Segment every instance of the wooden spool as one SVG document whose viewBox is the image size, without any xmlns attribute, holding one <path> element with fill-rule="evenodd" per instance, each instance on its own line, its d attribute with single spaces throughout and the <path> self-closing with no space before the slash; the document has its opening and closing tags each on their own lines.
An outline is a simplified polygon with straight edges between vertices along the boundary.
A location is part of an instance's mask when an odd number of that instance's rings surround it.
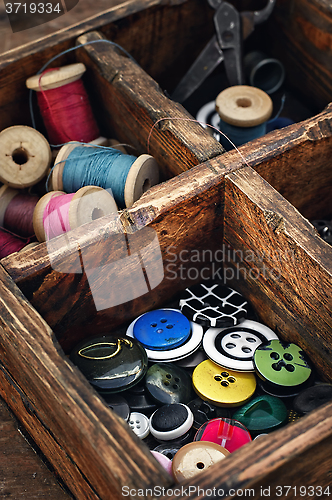
<svg viewBox="0 0 332 500">
<path fill-rule="evenodd" d="M 127 177 L 124 192 L 125 204 L 127 208 L 132 206 L 134 202 L 138 200 L 149 188 L 157 184 L 159 180 L 159 170 L 157 162 L 151 155 L 143 154 L 136 159 L 131 167 Z M 58 190 L 63 190 L 63 183 L 62 179 L 64 166 L 67 159 L 70 154 L 79 144 L 77 143 L 68 143 L 61 148 L 55 160 L 55 165 L 52 172 L 51 180 L 53 189 Z"/>
<path fill-rule="evenodd" d="M 26 126 L 13 126 L 3 130 L 0 134 L 0 180 L 5 184 L 11 187 L 22 189 L 33 185 L 40 181 L 45 176 L 51 161 L 51 152 L 50 145 L 42 134 L 33 128 Z"/>
<path fill-rule="evenodd" d="M 217 96 L 216 103 L 216 109 L 221 119 L 228 124 L 239 127 L 253 127 L 262 124 L 270 118 L 273 110 L 273 104 L 270 96 L 260 89 L 254 87 L 243 85 L 239 85 L 226 88 Z"/>
<path fill-rule="evenodd" d="M 31 77 L 26 80 L 26 86 L 30 89 L 36 91 L 44 91 L 61 87 L 68 84 L 80 79 L 86 70 L 85 64 L 81 63 L 73 64 L 59 68 L 53 70 L 43 74 L 37 74 Z"/>
<path fill-rule="evenodd" d="M 70 228 L 74 229 L 84 224 L 92 221 L 109 214 L 117 212 L 117 207 L 113 197 L 108 190 L 95 186 L 85 186 L 75 193 L 70 203 L 68 216 L 69 220 Z M 45 231 L 43 218 L 46 207 L 49 202 L 53 197 L 65 195 L 64 191 L 53 191 L 44 195 L 38 202 L 35 208 L 33 218 L 33 225 L 37 239 L 41 242 L 46 241 L 47 237 Z"/>
</svg>

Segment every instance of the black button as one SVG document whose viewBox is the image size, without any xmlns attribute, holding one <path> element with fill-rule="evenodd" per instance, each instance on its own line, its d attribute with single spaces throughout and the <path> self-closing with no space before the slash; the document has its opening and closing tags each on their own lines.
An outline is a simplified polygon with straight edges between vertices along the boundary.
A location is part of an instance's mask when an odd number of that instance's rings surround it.
<svg viewBox="0 0 332 500">
<path fill-rule="evenodd" d="M 164 441 L 177 440 L 191 430 L 193 422 L 193 415 L 190 409 L 185 404 L 170 404 L 168 405 L 164 405 L 156 410 L 150 418 L 150 433 L 159 441 Z"/>
<path fill-rule="evenodd" d="M 134 339 L 123 337 L 101 336 L 80 342 L 72 351 L 70 357 L 71 361 L 77 366 L 95 388 L 101 392 L 113 393 L 122 391 L 131 387 L 140 381 L 145 375 L 147 368 L 147 358 L 146 351 L 139 342 Z"/>
<path fill-rule="evenodd" d="M 226 408 L 217 407 L 210 403 L 203 400 L 199 398 L 196 398 L 188 403 L 188 406 L 191 410 L 193 414 L 194 418 L 193 428 L 197 430 L 206 422 L 215 418 L 231 418 L 231 412 Z"/>
<path fill-rule="evenodd" d="M 171 442 L 166 444 L 161 444 L 155 447 L 154 451 L 161 453 L 167 457 L 172 461 L 174 457 L 178 450 L 182 447 L 182 443 Z"/>
<path fill-rule="evenodd" d="M 320 235 L 327 243 L 332 244 L 332 221 L 322 220 L 315 220 L 311 222 L 317 230 Z"/>
<path fill-rule="evenodd" d="M 316 409 L 322 405 L 332 400 L 332 384 L 318 384 L 304 390 L 295 397 L 293 404 L 294 410 L 299 413 L 304 414 L 308 413 Z"/>
<path fill-rule="evenodd" d="M 103 399 L 109 408 L 115 412 L 115 413 L 126 421 L 128 421 L 130 413 L 130 409 L 128 403 L 125 398 L 116 394 L 104 394 Z"/>
<path fill-rule="evenodd" d="M 157 408 L 156 403 L 152 399 L 145 387 L 141 382 L 124 393 L 126 399 L 130 408 L 134 412 L 140 412 L 148 416 L 152 414 Z"/>
</svg>

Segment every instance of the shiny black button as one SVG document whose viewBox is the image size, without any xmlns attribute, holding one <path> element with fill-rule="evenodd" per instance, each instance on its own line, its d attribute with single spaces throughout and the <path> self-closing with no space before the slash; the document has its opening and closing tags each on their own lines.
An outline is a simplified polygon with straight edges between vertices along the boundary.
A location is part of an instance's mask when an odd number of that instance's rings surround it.
<svg viewBox="0 0 332 500">
<path fill-rule="evenodd" d="M 326 403 L 332 400 L 332 384 L 318 384 L 316 385 L 305 389 L 296 396 L 293 403 L 293 407 L 295 411 L 301 414 L 306 414 L 316 409 Z"/>
<path fill-rule="evenodd" d="M 109 408 L 126 421 L 128 421 L 130 413 L 130 409 L 128 403 L 124 397 L 120 396 L 117 394 L 104 394 L 103 399 Z"/>
<path fill-rule="evenodd" d="M 215 406 L 209 402 L 203 400 L 199 398 L 196 398 L 188 403 L 188 406 L 191 410 L 193 414 L 194 418 L 193 428 L 197 430 L 206 422 L 215 418 L 231 418 L 231 412 L 227 408 L 223 408 Z"/>
<path fill-rule="evenodd" d="M 158 403 L 163 404 L 185 403 L 189 402 L 192 398 L 193 393 L 191 379 L 190 375 L 184 370 L 179 367 L 169 363 L 155 363 L 148 370 L 145 379 L 146 388 L 148 392 Z"/>
<path fill-rule="evenodd" d="M 174 457 L 178 450 L 182 447 L 182 443 L 171 442 L 169 443 L 161 444 L 155 447 L 154 451 L 158 452 L 164 455 L 172 461 Z"/>
<path fill-rule="evenodd" d="M 140 381 L 145 375 L 147 368 L 147 356 L 145 350 L 137 340 L 123 337 L 99 336 L 82 342 L 75 347 L 71 353 L 70 358 L 73 363 L 77 366 L 86 377 L 89 382 L 100 392 L 113 393 L 122 391 L 131 387 Z"/>
<path fill-rule="evenodd" d="M 125 397 L 132 412 L 140 412 L 148 416 L 152 414 L 157 408 L 156 402 L 152 399 L 144 385 L 141 382 L 125 392 Z"/>
<path fill-rule="evenodd" d="M 332 221 L 322 220 L 315 220 L 311 222 L 317 230 L 320 235 L 327 243 L 332 244 Z"/>
</svg>

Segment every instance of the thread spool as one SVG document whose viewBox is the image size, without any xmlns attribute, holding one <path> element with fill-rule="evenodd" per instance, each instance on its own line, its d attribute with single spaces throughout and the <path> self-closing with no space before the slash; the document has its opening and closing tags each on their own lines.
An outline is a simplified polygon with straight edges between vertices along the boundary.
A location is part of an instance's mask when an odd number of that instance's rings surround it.
<svg viewBox="0 0 332 500">
<path fill-rule="evenodd" d="M 237 147 L 256 138 L 263 136 L 266 132 L 266 122 L 271 116 L 273 109 L 273 104 L 270 96 L 260 89 L 253 87 L 242 85 L 228 87 L 218 95 L 216 101 L 216 109 L 220 117 L 219 129 L 226 134 L 235 145 Z M 221 137 L 221 142 L 227 151 L 231 148 L 230 144 L 225 138 Z"/>
<path fill-rule="evenodd" d="M 26 193 L 22 193 L 17 190 L 13 189 L 5 185 L 0 188 L 0 227 L 3 227 L 15 234 L 24 237 L 32 237 L 34 234 L 34 230 L 32 222 L 34 210 L 39 198 L 37 195 L 30 195 Z"/>
<path fill-rule="evenodd" d="M 109 214 L 117 212 L 117 207 L 113 197 L 108 191 L 96 186 L 85 186 L 75 193 L 67 194 L 62 191 L 53 191 L 46 194 L 39 200 L 34 211 L 33 218 L 33 226 L 37 238 L 40 242 L 48 240 L 70 230 Z M 62 202 L 51 207 L 52 203 L 52 199 L 57 197 L 62 197 Z"/>
<path fill-rule="evenodd" d="M 34 185 L 47 175 L 46 174 L 51 161 L 51 152 L 50 145 L 42 134 L 33 128 L 26 126 L 13 126 L 3 130 L 0 134 L 0 180 L 11 187 L 21 189 Z"/>
<path fill-rule="evenodd" d="M 136 157 L 124 154 L 113 148 L 104 149 L 92 148 L 87 146 L 74 144 L 70 143 L 63 146 L 60 150 L 57 156 L 51 178 L 53 189 L 68 192 L 80 187 L 86 183 L 97 185 L 106 189 L 111 189 L 116 202 L 121 207 L 131 207 L 135 201 L 139 199 L 150 187 L 158 183 L 159 179 L 159 169 L 156 161 L 152 156 L 145 154 Z M 99 160 L 103 160 L 103 173 L 109 170 L 111 163 L 107 165 L 107 154 L 112 161 L 114 152 L 125 160 L 132 162 L 120 192 L 115 187 L 115 178 L 110 179 L 110 174 L 107 178 L 107 182 L 100 186 L 99 179 L 95 177 L 92 184 L 90 174 L 94 175 L 95 171 L 95 162 Z M 68 186 L 66 180 L 66 170 L 73 169 L 78 186 L 73 189 Z M 77 157 L 77 149 L 89 156 L 83 162 L 84 169 L 80 169 L 82 160 Z M 85 180 L 84 175 L 88 175 L 88 181 Z M 117 170 L 113 174 L 118 175 Z M 78 175 L 83 172 L 82 177 Z M 83 147 L 86 151 L 82 151 Z"/>
<path fill-rule="evenodd" d="M 59 68 L 48 70 L 42 74 L 38 74 L 31 77 L 26 80 L 26 87 L 37 92 L 38 103 L 48 135 L 50 142 L 55 145 L 71 141 L 89 142 L 95 139 L 99 136 L 99 130 L 92 111 L 90 103 L 81 78 L 86 70 L 85 65 L 81 63 L 77 63 Z"/>
<path fill-rule="evenodd" d="M 0 230 L 0 260 L 10 255 L 23 249 L 27 244 L 27 242 L 20 239 L 14 235 L 1 229 Z"/>
<path fill-rule="evenodd" d="M 267 55 L 260 51 L 254 51 L 247 54 L 244 58 L 244 68 L 245 74 L 249 82 L 253 87 L 257 87 L 264 91 L 269 95 L 277 91 L 283 83 L 285 78 L 285 70 L 283 64 L 277 59 L 268 57 Z"/>
</svg>

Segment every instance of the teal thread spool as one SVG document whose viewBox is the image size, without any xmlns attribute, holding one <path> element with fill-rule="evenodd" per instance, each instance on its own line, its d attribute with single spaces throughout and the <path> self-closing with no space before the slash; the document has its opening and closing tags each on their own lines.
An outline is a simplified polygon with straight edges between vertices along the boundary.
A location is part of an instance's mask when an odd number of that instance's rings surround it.
<svg viewBox="0 0 332 500">
<path fill-rule="evenodd" d="M 115 201 L 119 207 L 129 207 L 142 196 L 142 194 L 159 181 L 159 169 L 156 161 L 152 156 L 144 154 L 137 157 L 126 154 L 114 148 L 100 148 L 74 143 L 69 143 L 61 148 L 55 160 L 55 166 L 52 173 L 52 189 L 67 192 L 75 192 L 83 186 L 93 185 L 112 190 Z"/>
<path fill-rule="evenodd" d="M 242 85 L 228 87 L 218 95 L 216 101 L 216 109 L 220 117 L 220 122 L 219 129 L 238 147 L 245 143 L 262 136 L 266 134 L 266 123 L 272 114 L 273 108 L 272 101 L 268 94 L 258 88 Z M 221 142 L 227 151 L 233 147 L 226 138 L 222 136 Z"/>
</svg>

